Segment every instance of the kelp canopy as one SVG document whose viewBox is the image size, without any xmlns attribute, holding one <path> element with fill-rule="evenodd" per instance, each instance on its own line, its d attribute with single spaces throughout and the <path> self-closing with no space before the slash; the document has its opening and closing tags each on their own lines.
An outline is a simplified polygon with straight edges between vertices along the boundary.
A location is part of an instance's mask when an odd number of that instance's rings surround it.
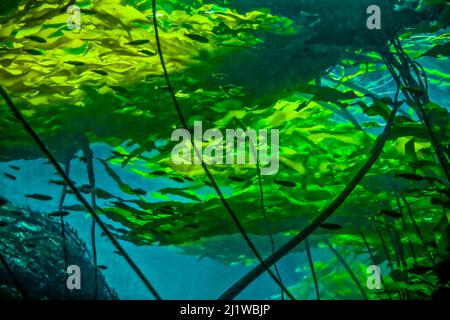
<svg viewBox="0 0 450 320">
<path fill-rule="evenodd" d="M 278 129 L 280 133 L 280 168 L 276 176 L 260 176 L 258 165 L 209 165 L 208 169 L 247 233 L 272 238 L 277 233 L 277 244 L 284 243 L 306 227 L 343 191 L 371 158 L 378 142 L 383 139 L 382 151 L 332 213 L 308 239 L 308 245 L 296 247 L 302 251 L 309 246 L 327 250 L 324 239 L 331 248 L 338 246 L 342 256 L 351 260 L 350 269 L 364 282 L 366 265 L 388 263 L 392 274 L 384 279 L 386 290 L 370 294 L 370 298 L 427 298 L 447 284 L 439 271 L 449 258 L 448 195 L 449 117 L 445 100 L 435 101 L 429 91 L 438 89 L 448 95 L 449 75 L 436 66 L 447 64 L 449 51 L 449 4 L 445 1 L 301 0 L 293 1 L 157 1 L 157 11 L 153 13 L 151 1 L 125 0 L 94 0 L 74 1 L 53 0 L 49 1 L 10 1 L 0 4 L 0 84 L 60 162 L 67 165 L 79 150 L 83 150 L 89 164 L 95 158 L 115 181 L 121 194 L 90 186 L 79 186 L 81 191 L 107 203 L 97 211 L 122 227 L 111 227 L 116 236 L 139 245 L 176 245 L 189 254 L 217 258 L 226 263 L 255 263 L 255 257 L 242 240 L 228 237 L 239 232 L 201 164 L 175 165 L 171 160 L 171 152 L 175 144 L 170 138 L 173 130 L 183 127 L 170 96 L 173 92 L 190 129 L 196 121 L 202 121 L 204 130 L 215 127 L 224 132 L 228 128 Z M 1 161 L 42 157 L 42 153 L 1 100 Z M 315 271 L 327 298 L 348 295 L 350 276 L 331 261 L 314 261 Z M 173 183 L 152 195 L 122 178 L 124 171 L 152 181 L 169 180 Z M 367 30 L 366 7 L 379 4 L 382 14 L 382 30 Z M 81 29 L 68 29 L 66 8 L 74 3 L 81 8 Z M 169 88 L 164 76 L 152 21 L 154 13 L 158 24 L 160 44 L 171 83 Z M 94 143 L 105 143 L 112 149 L 109 157 L 99 158 L 86 151 Z M 311 287 L 300 284 L 289 289 L 296 297 L 303 298 Z M 391 129 L 380 135 L 396 108 Z"/>
</svg>

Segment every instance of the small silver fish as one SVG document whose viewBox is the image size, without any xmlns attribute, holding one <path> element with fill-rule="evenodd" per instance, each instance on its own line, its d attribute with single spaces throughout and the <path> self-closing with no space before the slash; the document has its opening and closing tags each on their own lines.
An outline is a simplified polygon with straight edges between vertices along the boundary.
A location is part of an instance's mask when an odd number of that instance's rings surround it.
<svg viewBox="0 0 450 320">
<path fill-rule="evenodd" d="M 229 78 L 229 75 L 224 73 L 213 73 L 212 76 L 214 79 L 219 80 L 224 80 Z"/>
</svg>

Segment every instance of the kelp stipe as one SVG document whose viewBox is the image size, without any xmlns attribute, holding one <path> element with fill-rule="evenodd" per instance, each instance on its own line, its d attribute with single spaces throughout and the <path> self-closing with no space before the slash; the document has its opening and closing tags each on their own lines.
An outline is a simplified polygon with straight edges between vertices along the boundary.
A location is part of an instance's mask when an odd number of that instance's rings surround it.
<svg viewBox="0 0 450 320">
<path fill-rule="evenodd" d="M 326 244 L 330 250 L 331 250 L 338 260 L 342 265 L 353 280 L 355 284 L 358 288 L 361 294 L 365 300 L 368 300 L 368 297 L 362 285 L 348 264 L 345 260 L 333 246 L 327 240 Z"/>
<path fill-rule="evenodd" d="M 313 259 L 311 253 L 310 246 L 307 238 L 305 238 L 305 246 L 307 254 L 308 260 L 310 266 L 311 272 L 314 282 L 315 291 L 317 299 L 318 300 L 320 300 L 320 295 L 319 284 L 314 267 L 314 264 Z"/>
<path fill-rule="evenodd" d="M 89 212 L 113 244 L 136 273 L 148 289 L 155 297 L 156 299 L 161 300 L 161 298 L 157 292 L 142 272 L 111 233 L 94 210 L 84 198 L 78 189 L 66 174 L 64 170 L 46 146 L 45 144 L 29 124 L 20 111 L 14 104 L 1 85 L 0 88 L 0 93 L 12 112 L 23 126 L 27 132 L 33 139 L 54 167 L 58 173 L 76 196 L 78 200 Z M 95 273 L 98 272 L 96 268 Z M 97 289 L 95 289 L 96 293 Z"/>
<path fill-rule="evenodd" d="M 88 138 L 83 135 L 79 135 L 77 142 L 80 146 L 86 160 L 86 167 L 87 171 L 90 190 L 91 200 L 91 205 L 93 210 L 97 210 L 96 197 L 95 189 L 96 190 L 94 167 L 93 162 L 94 157 L 93 152 L 90 147 Z M 98 295 L 98 277 L 97 254 L 96 244 L 95 225 L 94 219 L 91 224 L 91 238 L 93 257 L 94 264 L 96 267 L 94 274 L 94 300 L 96 300 Z"/>
<path fill-rule="evenodd" d="M 389 133 L 393 124 L 399 107 L 398 98 L 400 90 L 400 86 L 398 86 L 394 101 L 393 108 L 388 121 L 382 134 L 378 137 L 371 154 L 366 162 L 355 176 L 333 202 L 315 218 L 313 222 L 305 228 L 298 234 L 290 240 L 273 254 L 265 260 L 265 264 L 270 266 L 288 253 L 310 235 L 336 211 L 356 187 L 377 160 L 383 149 L 384 145 L 388 138 Z M 219 299 L 233 299 L 238 294 L 261 274 L 263 270 L 261 264 L 253 269 L 245 276 L 226 291 Z"/>
<path fill-rule="evenodd" d="M 64 264 L 65 270 L 67 270 L 68 264 L 68 254 L 66 244 L 65 225 L 64 220 L 64 216 L 62 215 L 60 216 L 61 234 L 62 246 L 63 250 L 62 255 L 63 253 Z M 63 208 L 67 193 L 67 186 L 65 183 L 62 187 L 61 195 L 59 203 L 59 212 L 63 212 Z M 64 164 L 64 169 L 67 176 L 70 177 L 70 164 L 71 162 L 69 158 Z"/>
<path fill-rule="evenodd" d="M 272 278 L 292 300 L 296 300 L 294 297 L 283 284 L 280 278 L 271 271 L 269 266 L 266 265 L 262 257 L 247 234 L 233 210 L 227 202 L 215 180 L 204 162 L 202 162 L 201 165 L 211 183 L 218 195 L 221 201 L 250 248 L 260 262 L 263 267 L 269 274 Z M 157 47 L 166 82 L 174 105 L 176 109 L 176 111 L 184 129 L 190 131 L 182 112 L 172 87 L 167 69 L 165 64 L 160 42 L 159 37 L 158 25 L 156 13 L 156 0 L 152 0 L 153 18 L 153 22 Z M 193 140 L 191 138 L 191 141 L 194 151 L 195 156 L 199 158 L 202 157 Z"/>
</svg>

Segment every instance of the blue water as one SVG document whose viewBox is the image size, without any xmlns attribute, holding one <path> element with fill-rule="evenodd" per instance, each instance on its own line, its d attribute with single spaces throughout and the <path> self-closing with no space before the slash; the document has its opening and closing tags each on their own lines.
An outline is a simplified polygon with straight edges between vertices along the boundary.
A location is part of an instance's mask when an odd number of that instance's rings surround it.
<svg viewBox="0 0 450 320">
<path fill-rule="evenodd" d="M 146 246 L 138 246 L 125 241 L 120 241 L 125 249 L 165 299 L 215 299 L 251 268 L 240 265 L 231 266 L 206 257 L 201 259 L 186 254 L 174 247 Z M 61 190 L 60 186 L 47 183 L 51 179 L 59 179 L 52 166 L 44 159 L 37 159 L 0 163 L 0 172 L 12 172 L 7 166 L 12 164 L 19 166 L 22 170 L 13 172 L 17 180 L 2 179 L 0 195 L 13 202 L 45 214 L 57 210 Z M 101 230 L 97 227 L 96 239 L 98 258 L 98 264 L 107 266 L 108 270 L 102 270 L 108 284 L 118 291 L 120 299 L 149 299 L 153 298 L 121 256 L 113 253 L 115 249 L 109 240 L 101 235 Z M 279 294 L 279 290 L 270 277 L 264 274 L 240 295 L 240 299 L 267 299 Z M 303 280 L 305 274 L 293 271 L 305 262 L 305 256 L 301 254 L 292 254 L 285 258 L 278 265 L 284 281 L 288 285 L 293 285 Z M 128 172 L 120 175 L 128 184 L 145 189 L 149 194 L 174 183 L 168 179 L 144 179 Z M 90 231 L 91 219 L 86 213 L 73 211 L 65 220 L 78 232 L 81 239 L 85 241 L 90 249 L 91 243 Z M 116 182 L 109 177 L 97 159 L 94 166 L 97 186 L 123 198 L 128 198 L 118 188 Z M 85 164 L 75 159 L 71 164 L 71 177 L 79 185 L 88 184 Z M 93 145 L 94 157 L 105 158 L 109 155 L 109 148 L 104 145 Z M 37 201 L 24 196 L 33 193 L 47 194 L 54 198 L 50 201 Z M 68 194 L 64 205 L 79 204 L 73 195 Z M 257 243 L 268 242 L 268 237 L 254 237 Z M 103 221 L 115 226 L 118 224 L 102 216 Z M 101 207 L 105 202 L 100 199 L 97 204 Z M 240 236 L 231 236 L 238 242 Z M 242 239 L 242 247 L 247 245 Z M 227 215 L 223 219 L 229 219 Z"/>
</svg>

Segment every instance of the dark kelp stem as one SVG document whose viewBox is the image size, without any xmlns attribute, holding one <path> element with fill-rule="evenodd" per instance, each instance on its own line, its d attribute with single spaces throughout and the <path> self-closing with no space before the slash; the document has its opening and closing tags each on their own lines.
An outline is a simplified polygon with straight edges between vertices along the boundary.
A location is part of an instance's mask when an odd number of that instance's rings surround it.
<svg viewBox="0 0 450 320">
<path fill-rule="evenodd" d="M 305 246 L 309 264 L 310 266 L 311 273 L 314 281 L 315 289 L 317 300 L 320 300 L 320 296 L 318 282 L 315 271 L 314 266 L 313 260 L 311 255 L 309 242 L 307 237 L 304 241 L 305 241 Z"/>
<path fill-rule="evenodd" d="M 115 247 L 120 253 L 135 272 L 146 287 L 153 295 L 156 299 L 161 300 L 160 296 L 153 286 L 116 239 L 80 192 L 78 189 L 65 173 L 65 172 L 54 156 L 49 150 L 43 141 L 29 124 L 20 111 L 14 104 L 1 85 L 0 88 L 0 93 L 15 116 L 23 126 L 27 133 L 31 136 L 45 156 L 47 157 L 58 173 L 63 179 L 70 189 L 75 195 L 77 199 L 87 210 L 93 217 L 107 237 L 108 237 Z"/>
<path fill-rule="evenodd" d="M 339 195 L 314 219 L 312 223 L 295 236 L 264 261 L 265 265 L 260 264 L 254 268 L 222 294 L 219 299 L 229 300 L 234 298 L 244 289 L 264 272 L 267 266 L 271 266 L 287 254 L 298 245 L 307 237 L 312 233 L 336 211 L 352 192 L 364 177 L 379 157 L 382 152 L 389 135 L 392 126 L 399 107 L 398 96 L 400 88 L 398 87 L 395 97 L 393 109 L 383 132 L 378 138 L 367 161 Z"/>
<path fill-rule="evenodd" d="M 264 196 L 262 184 L 262 179 L 260 169 L 259 159 L 257 156 L 257 169 L 258 181 L 260 192 L 260 200 L 261 210 L 266 227 L 267 230 L 269 234 L 270 243 L 271 247 L 271 253 L 273 254 L 275 250 L 275 244 L 273 236 L 273 233 L 265 210 L 264 201 Z M 280 282 L 283 283 L 277 264 L 274 264 L 274 266 L 275 272 Z M 285 291 L 281 290 L 281 299 L 284 300 L 284 292 Z"/>
<path fill-rule="evenodd" d="M 79 135 L 78 140 L 84 156 L 86 159 L 86 163 L 91 199 L 91 205 L 94 211 L 97 211 L 95 188 L 96 188 L 94 167 L 93 156 L 93 152 L 90 147 L 89 143 L 89 139 L 84 135 Z M 91 243 L 93 255 L 93 262 L 95 267 L 94 274 L 94 300 L 96 300 L 98 296 L 98 270 L 96 242 L 95 228 L 96 224 L 93 218 L 91 225 Z"/>
<path fill-rule="evenodd" d="M 433 265 L 435 265 L 435 262 L 433 257 L 430 252 L 429 253 L 428 247 L 420 230 L 418 226 L 412 213 L 412 211 L 410 206 L 408 202 L 401 192 L 399 192 L 399 195 L 405 205 L 410 219 L 415 229 L 416 233 L 420 239 L 424 247 L 424 249 L 427 254 L 428 258 L 429 258 Z"/>
<path fill-rule="evenodd" d="M 424 124 L 427 130 L 433 147 L 440 164 L 447 179 L 447 181 L 450 181 L 449 163 L 442 146 L 439 142 L 432 128 L 431 122 L 426 111 L 424 106 L 429 102 L 428 91 L 427 93 L 428 85 L 425 72 L 423 75 L 425 78 L 425 86 L 422 81 L 419 73 L 417 69 L 418 62 L 412 62 L 403 49 L 399 39 L 395 38 L 392 42 L 400 61 L 396 60 L 392 52 L 389 51 L 383 54 L 388 64 L 388 68 L 397 84 L 401 87 L 403 93 L 407 99 L 410 105 L 416 106 L 416 111 L 419 117 Z M 408 87 L 422 88 L 425 93 L 416 93 L 408 91 Z M 411 67 L 417 74 L 419 80 L 417 81 L 413 78 L 410 71 Z M 398 75 L 393 71 L 398 70 Z"/>
<path fill-rule="evenodd" d="M 395 243 L 396 247 L 398 247 L 398 252 L 400 261 L 403 268 L 407 268 L 407 262 L 405 256 L 405 252 L 402 241 L 401 242 L 401 237 L 399 233 L 394 227 L 394 226 L 389 227 L 391 228 L 393 236 L 393 239 Z"/>
<path fill-rule="evenodd" d="M 389 252 L 384 238 L 380 230 L 377 222 L 375 221 L 374 220 L 373 224 L 380 240 L 382 245 L 388 264 L 391 271 L 394 270 L 393 264 L 390 258 Z"/>
<path fill-rule="evenodd" d="M 383 235 L 378 225 L 378 221 L 373 221 L 373 224 L 380 240 L 390 269 L 392 271 L 394 270 L 394 266 L 390 257 L 389 250 Z M 399 293 L 400 298 L 403 299 L 403 295 L 401 291 Z M 399 266 L 399 260 L 397 260 L 397 266 Z"/>
<path fill-rule="evenodd" d="M 365 300 L 368 300 L 368 297 L 364 289 L 356 276 L 350 267 L 346 262 L 345 260 L 339 253 L 332 245 L 329 241 L 325 241 L 326 244 L 339 261 L 353 280 L 360 291 Z"/>
<path fill-rule="evenodd" d="M 397 269 L 401 270 L 406 267 L 406 261 L 404 257 L 403 248 L 400 240 L 398 234 L 392 226 L 392 225 L 388 224 L 385 218 L 386 232 L 388 235 L 394 249 L 394 253 L 396 260 L 396 265 Z M 399 293 L 402 300 L 406 300 L 406 293 L 404 289 L 401 289 Z"/>
<path fill-rule="evenodd" d="M 395 258 L 396 266 L 397 268 L 401 268 L 402 262 L 402 257 L 401 259 L 402 252 L 401 254 L 401 249 L 398 242 L 397 243 L 394 233 L 391 231 L 393 231 L 390 225 L 385 222 L 385 231 L 392 245 L 393 250 Z"/>
<path fill-rule="evenodd" d="M 406 261 L 404 257 L 404 252 L 402 244 L 399 236 L 397 232 L 392 225 L 388 225 L 387 227 L 387 231 L 389 235 L 394 248 L 395 256 L 396 254 L 397 264 L 397 268 L 400 270 L 405 270 L 407 267 Z M 408 298 L 408 292 L 404 289 L 400 289 L 399 293 L 401 301 L 402 300 L 407 300 Z"/>
<path fill-rule="evenodd" d="M 211 173 L 204 162 L 201 160 L 201 165 L 222 203 L 249 247 L 263 268 L 280 287 L 285 292 L 287 296 L 293 300 L 295 300 L 295 298 L 271 270 L 269 266 L 266 265 L 263 259 L 240 222 L 237 216 L 225 198 Z M 159 28 L 156 13 L 156 0 L 152 0 L 153 20 L 153 24 L 155 31 L 155 38 L 157 46 L 157 49 L 167 86 L 174 106 L 183 128 L 189 132 L 191 132 L 188 126 L 174 92 L 166 67 L 159 37 Z M 196 145 L 191 134 L 191 142 L 194 152 L 194 157 L 201 159 L 201 154 Z"/>
<path fill-rule="evenodd" d="M 60 217 L 61 235 L 63 254 L 65 272 L 67 270 L 68 264 L 68 256 L 66 244 L 65 225 L 64 218 L 62 214 Z M 62 212 L 67 192 L 67 184 L 64 184 L 59 204 L 59 211 Z M 70 165 L 71 161 L 69 157 L 67 157 L 64 167 L 65 167 L 65 172 L 68 177 L 70 173 Z"/>
<path fill-rule="evenodd" d="M 273 237 L 273 233 L 266 212 L 264 202 L 264 192 L 262 184 L 262 180 L 260 166 L 260 162 L 256 148 L 253 144 L 250 144 L 250 147 L 252 147 L 252 151 L 255 156 L 256 160 L 256 165 L 258 182 L 260 195 L 260 208 L 266 228 L 269 235 L 271 250 L 272 255 L 275 250 L 275 242 Z M 277 264 L 274 265 L 275 272 L 280 282 L 284 284 L 281 277 Z M 239 119 L 237 119 L 242 130 L 246 130 L 245 124 Z M 281 299 L 284 300 L 284 292 L 281 288 Z"/>
<path fill-rule="evenodd" d="M 376 265 L 377 265 L 377 263 L 375 257 L 371 248 L 370 247 L 363 231 L 360 227 L 359 230 L 362 239 L 368 252 L 373 264 Z M 386 286 L 382 275 L 380 273 L 380 279 L 384 289 L 390 301 L 391 299 L 392 301 L 392 297 L 388 290 L 387 291 Z"/>
<path fill-rule="evenodd" d="M 0 261 L 3 266 L 10 277 L 13 283 L 13 284 L 19 292 L 24 300 L 28 300 L 29 298 L 28 294 L 26 292 L 21 285 L 19 281 L 11 268 L 8 264 L 2 253 L 0 251 Z"/>
<path fill-rule="evenodd" d="M 400 211 L 403 229 L 405 233 L 408 240 L 409 245 L 410 249 L 414 262 L 415 265 L 417 265 L 417 260 L 415 250 L 411 240 L 408 234 L 407 226 L 406 221 L 404 217 L 403 209 L 401 205 L 399 197 L 397 191 L 394 191 L 394 195 L 396 199 L 398 210 Z"/>
</svg>

